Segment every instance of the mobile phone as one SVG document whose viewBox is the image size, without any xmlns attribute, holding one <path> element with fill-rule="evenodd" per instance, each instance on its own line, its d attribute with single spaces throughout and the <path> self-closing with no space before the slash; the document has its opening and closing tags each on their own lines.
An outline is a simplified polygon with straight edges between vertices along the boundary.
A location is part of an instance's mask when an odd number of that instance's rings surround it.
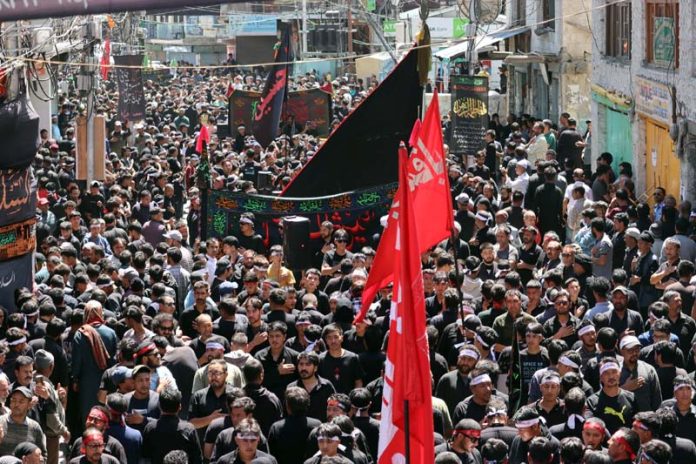
<svg viewBox="0 0 696 464">
<path fill-rule="evenodd" d="M 45 378 L 43 375 L 38 374 L 34 376 L 34 380 L 36 384 L 44 384 Z"/>
</svg>

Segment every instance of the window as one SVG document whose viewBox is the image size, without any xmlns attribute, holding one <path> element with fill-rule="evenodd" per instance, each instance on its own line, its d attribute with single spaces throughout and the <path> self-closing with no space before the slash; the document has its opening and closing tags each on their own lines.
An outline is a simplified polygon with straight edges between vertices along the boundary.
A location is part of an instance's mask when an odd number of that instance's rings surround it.
<svg viewBox="0 0 696 464">
<path fill-rule="evenodd" d="M 551 30 L 555 30 L 555 0 L 542 0 L 542 23 L 540 26 L 543 28 Z"/>
<path fill-rule="evenodd" d="M 526 0 L 517 0 L 515 4 L 515 26 L 522 26 L 526 24 Z"/>
<path fill-rule="evenodd" d="M 631 56 L 631 5 L 629 1 L 610 5 L 606 9 L 606 42 L 605 55 L 624 60 L 629 60 Z"/>
<path fill-rule="evenodd" d="M 661 67 L 668 68 L 679 68 L 679 5 L 678 0 L 648 0 L 646 4 L 646 27 L 645 31 L 646 43 L 646 61 L 650 64 Z"/>
</svg>

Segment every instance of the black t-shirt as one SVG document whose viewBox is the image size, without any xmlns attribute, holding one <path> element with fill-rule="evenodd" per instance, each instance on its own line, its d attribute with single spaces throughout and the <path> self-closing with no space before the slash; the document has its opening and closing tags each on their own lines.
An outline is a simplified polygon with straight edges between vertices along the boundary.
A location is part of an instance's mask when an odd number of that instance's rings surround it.
<svg viewBox="0 0 696 464">
<path fill-rule="evenodd" d="M 452 421 L 455 425 L 457 423 L 462 419 L 466 418 L 475 420 L 480 423 L 486 415 L 487 411 L 487 405 L 480 405 L 473 400 L 473 396 L 466 397 L 466 399 L 459 403 L 455 409 Z"/>
<path fill-rule="evenodd" d="M 624 390 L 620 390 L 618 395 L 614 397 L 609 396 L 602 390 L 588 398 L 587 403 L 588 409 L 593 416 L 602 419 L 605 423 L 608 431 L 612 434 L 622 427 L 630 427 L 632 423 L 634 414 L 636 413 L 635 399 L 633 393 Z"/>
<path fill-rule="evenodd" d="M 255 234 L 250 236 L 246 236 L 242 234 L 239 234 L 239 249 L 246 249 L 253 250 L 259 254 L 264 254 L 266 250 L 265 246 L 263 242 L 263 238 L 259 234 Z"/>
<path fill-rule="evenodd" d="M 349 251 L 347 249 L 344 255 L 339 255 L 335 249 L 333 249 L 326 253 L 323 260 L 323 265 L 327 265 L 333 267 L 339 264 L 344 258 L 353 259 L 353 254 Z"/>
<path fill-rule="evenodd" d="M 337 358 L 331 356 L 329 352 L 325 352 L 320 355 L 319 369 L 318 374 L 322 377 L 332 382 L 337 392 L 348 394 L 355 386 L 356 380 L 363 380 L 365 376 L 364 372 L 357 355 L 347 350 L 343 350 L 341 357 Z"/>
<path fill-rule="evenodd" d="M 533 245 L 529 250 L 525 247 L 521 247 L 519 251 L 519 262 L 532 265 L 536 265 L 542 252 L 541 248 L 537 245 Z M 528 269 L 517 269 L 523 284 L 526 285 L 527 282 L 533 278 L 533 274 L 532 270 Z"/>
</svg>

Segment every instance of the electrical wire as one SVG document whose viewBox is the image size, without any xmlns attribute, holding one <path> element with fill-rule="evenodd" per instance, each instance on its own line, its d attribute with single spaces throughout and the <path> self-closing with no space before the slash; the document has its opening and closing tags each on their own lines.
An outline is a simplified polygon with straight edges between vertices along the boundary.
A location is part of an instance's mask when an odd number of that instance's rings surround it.
<svg viewBox="0 0 696 464">
<path fill-rule="evenodd" d="M 160 69 L 197 70 L 205 70 L 249 68 L 259 66 L 267 66 L 289 64 L 311 63 L 331 61 L 341 61 L 347 59 L 355 59 L 372 55 L 372 53 L 337 57 L 331 57 L 301 60 L 289 62 L 271 62 L 247 64 L 241 64 L 203 65 L 161 66 Z M 601 10 L 615 4 L 623 3 L 627 0 L 614 0 L 597 6 L 531 24 L 527 24 L 506 29 L 506 32 L 520 32 L 541 24 L 545 24 L 552 20 L 565 19 L 585 14 L 588 12 Z M 22 62 L 32 62 L 55 65 L 67 65 L 73 67 L 99 67 L 100 63 L 77 63 L 65 61 L 30 58 L 26 56 L 13 57 L 13 59 Z M 453 40 L 432 41 L 430 44 L 420 46 L 414 45 L 412 49 L 426 48 L 435 45 L 439 45 L 446 44 L 452 46 L 471 40 L 476 40 L 482 38 L 479 36 L 468 36 Z M 111 68 L 142 69 L 151 69 L 140 65 L 120 65 L 112 64 Z"/>
</svg>

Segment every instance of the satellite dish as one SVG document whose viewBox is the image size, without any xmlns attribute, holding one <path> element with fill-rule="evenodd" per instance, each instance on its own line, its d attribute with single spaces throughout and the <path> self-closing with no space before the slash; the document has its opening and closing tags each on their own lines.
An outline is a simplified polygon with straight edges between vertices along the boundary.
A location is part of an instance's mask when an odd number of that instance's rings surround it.
<svg viewBox="0 0 696 464">
<path fill-rule="evenodd" d="M 489 24 L 493 23 L 500 13 L 502 7 L 501 0 L 458 0 L 458 7 L 463 16 L 471 22 L 476 22 L 480 24 Z"/>
</svg>

